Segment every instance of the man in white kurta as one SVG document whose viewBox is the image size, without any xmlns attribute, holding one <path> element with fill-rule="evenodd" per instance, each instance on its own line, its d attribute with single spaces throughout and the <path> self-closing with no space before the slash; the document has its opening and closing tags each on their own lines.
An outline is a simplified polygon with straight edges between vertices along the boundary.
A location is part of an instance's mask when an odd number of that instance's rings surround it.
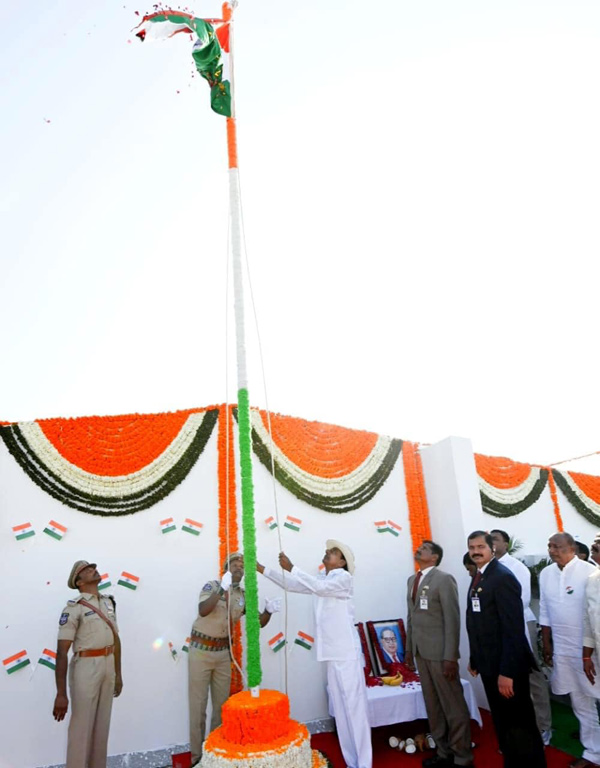
<svg viewBox="0 0 600 768">
<path fill-rule="evenodd" d="M 536 660 L 539 664 L 539 656 L 537 636 L 537 620 L 530 606 L 531 594 L 531 573 L 525 564 L 508 553 L 510 538 L 507 532 L 500 529 L 495 529 L 490 532 L 494 543 L 496 559 L 513 573 L 521 585 L 521 597 L 523 605 L 526 634 Z M 530 692 L 536 715 L 536 721 L 545 745 L 550 744 L 552 732 L 552 719 L 549 688 L 546 678 L 540 669 L 533 669 L 529 675 Z"/>
<path fill-rule="evenodd" d="M 553 564 L 543 569 L 540 576 L 540 622 L 542 629 L 543 653 L 545 662 L 553 667 L 552 680 L 552 691 L 557 694 L 570 694 L 571 704 L 580 724 L 580 740 L 584 748 L 583 757 L 573 765 L 582 768 L 590 762 L 594 765 L 600 764 L 600 730 L 596 700 L 600 694 L 587 678 L 583 669 L 582 655 L 586 586 L 589 576 L 595 572 L 595 566 L 576 557 L 575 541 L 570 534 L 560 533 L 549 538 L 548 550 Z"/>
<path fill-rule="evenodd" d="M 335 718 L 341 750 L 348 768 L 372 768 L 372 749 L 365 682 L 361 658 L 361 649 L 354 623 L 353 588 L 354 557 L 350 548 L 341 542 L 328 539 L 324 558 L 325 574 L 316 577 L 308 574 L 293 565 L 285 553 L 280 553 L 279 562 L 286 574 L 257 564 L 257 570 L 275 583 L 289 591 L 314 595 L 315 629 L 315 642 L 318 661 L 327 661 L 328 690 Z"/>
</svg>

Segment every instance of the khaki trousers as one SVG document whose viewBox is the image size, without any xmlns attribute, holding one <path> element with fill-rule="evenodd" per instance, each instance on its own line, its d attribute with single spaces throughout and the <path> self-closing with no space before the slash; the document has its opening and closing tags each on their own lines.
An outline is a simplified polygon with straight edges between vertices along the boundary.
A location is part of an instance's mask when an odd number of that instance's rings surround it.
<svg viewBox="0 0 600 768">
<path fill-rule="evenodd" d="M 76 656 L 72 659 L 69 668 L 69 683 L 71 703 L 71 716 L 69 725 L 66 768 L 107 768 L 107 746 L 115 684 L 114 654 L 109 656 L 80 658 Z"/>
<path fill-rule="evenodd" d="M 193 763 L 199 760 L 202 754 L 202 746 L 205 738 L 206 724 L 206 713 L 209 690 L 212 704 L 212 714 L 210 732 L 221 725 L 221 710 L 222 706 L 229 696 L 231 680 L 231 658 L 229 648 L 218 651 L 207 651 L 189 647 L 189 673 L 188 682 L 190 729 L 190 745 Z"/>
<path fill-rule="evenodd" d="M 431 733 L 436 743 L 438 756 L 444 758 L 454 757 L 454 765 L 470 765 L 473 761 L 471 746 L 470 714 L 464 696 L 462 685 L 458 674 L 455 680 L 449 681 L 443 674 L 443 662 L 424 659 L 417 654 L 415 659 L 418 670 Z"/>
<path fill-rule="evenodd" d="M 541 670 L 533 670 L 530 674 L 529 682 L 530 684 L 530 693 L 534 707 L 538 729 L 541 732 L 552 730 L 552 720 L 549 684 Z M 537 639 L 537 621 L 529 621 L 526 625 L 529 636 L 533 654 L 538 664 L 540 664 Z"/>
</svg>

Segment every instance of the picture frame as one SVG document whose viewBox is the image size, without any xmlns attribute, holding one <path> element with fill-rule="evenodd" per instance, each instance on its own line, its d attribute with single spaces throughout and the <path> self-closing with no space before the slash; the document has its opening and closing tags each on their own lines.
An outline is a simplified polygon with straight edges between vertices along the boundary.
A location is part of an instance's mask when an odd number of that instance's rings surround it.
<svg viewBox="0 0 600 768">
<path fill-rule="evenodd" d="M 404 663 L 406 643 L 406 634 L 403 620 L 399 618 L 385 620 L 373 621 L 367 621 L 366 624 L 373 652 L 374 668 L 374 674 L 380 676 L 387 673 L 394 659 Z"/>
<path fill-rule="evenodd" d="M 355 625 L 359 637 L 364 659 L 364 667 L 366 675 L 370 676 L 374 674 L 372 657 L 364 626 L 363 622 L 357 622 Z"/>
</svg>

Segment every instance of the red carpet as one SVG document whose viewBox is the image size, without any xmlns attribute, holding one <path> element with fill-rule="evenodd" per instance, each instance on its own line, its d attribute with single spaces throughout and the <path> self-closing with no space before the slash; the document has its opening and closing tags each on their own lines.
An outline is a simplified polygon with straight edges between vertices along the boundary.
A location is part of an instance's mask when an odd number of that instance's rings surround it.
<svg viewBox="0 0 600 768">
<path fill-rule="evenodd" d="M 426 721 L 417 721 L 410 723 L 404 723 L 397 726 L 388 726 L 372 729 L 373 755 L 373 768 L 420 768 L 422 759 L 433 754 L 431 751 L 409 755 L 390 748 L 388 742 L 389 737 L 393 735 L 404 738 L 425 732 L 426 728 Z M 482 730 L 472 721 L 472 739 L 477 745 L 474 751 L 475 768 L 503 768 L 503 758 L 498 752 L 498 747 L 489 712 L 481 710 L 484 726 Z M 325 733 L 312 736 L 311 741 L 312 747 L 321 751 L 331 762 L 334 768 L 346 768 L 335 733 Z M 553 747 L 546 747 L 546 757 L 548 768 L 567 768 L 573 757 Z"/>
</svg>

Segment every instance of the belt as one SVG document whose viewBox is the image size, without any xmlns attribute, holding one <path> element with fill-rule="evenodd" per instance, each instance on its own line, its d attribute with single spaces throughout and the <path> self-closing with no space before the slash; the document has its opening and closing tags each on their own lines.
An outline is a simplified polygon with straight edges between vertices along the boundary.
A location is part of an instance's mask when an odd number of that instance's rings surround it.
<svg viewBox="0 0 600 768">
<path fill-rule="evenodd" d="M 228 637 L 220 638 L 212 638 L 196 631 L 192 630 L 192 638 L 190 641 L 190 645 L 195 648 L 202 650 L 216 651 L 225 649 L 229 647 L 229 641 Z"/>
<path fill-rule="evenodd" d="M 114 645 L 113 645 L 98 649 L 91 649 L 79 651 L 78 654 L 79 657 L 91 657 L 108 656 L 114 653 Z"/>
</svg>

